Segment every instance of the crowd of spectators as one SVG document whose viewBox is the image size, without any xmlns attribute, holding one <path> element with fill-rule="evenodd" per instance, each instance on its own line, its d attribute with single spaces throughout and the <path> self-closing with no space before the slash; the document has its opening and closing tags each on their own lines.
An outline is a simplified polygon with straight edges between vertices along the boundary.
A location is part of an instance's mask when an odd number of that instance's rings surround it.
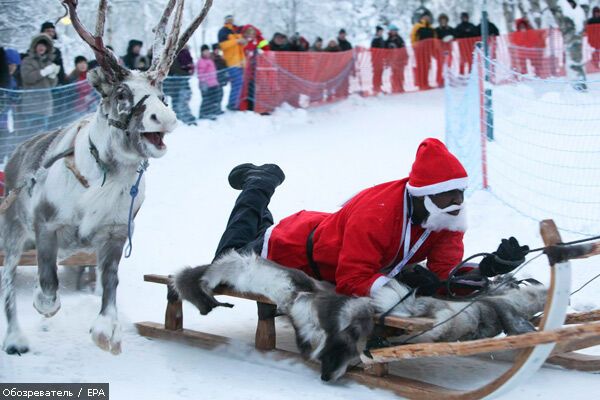
<svg viewBox="0 0 600 400">
<path fill-rule="evenodd" d="M 257 55 L 263 52 L 344 52 L 353 48 L 345 29 L 340 29 L 335 39 L 326 40 L 317 36 L 311 44 L 306 37 L 297 32 L 290 35 L 276 31 L 268 41 L 258 27 L 251 25 L 237 25 L 233 15 L 227 15 L 214 43 L 210 45 L 202 45 L 198 60 L 194 61 L 190 49 L 186 46 L 177 56 L 164 83 L 164 91 L 179 119 L 188 124 L 195 124 L 198 119 L 215 119 L 224 112 L 222 106 L 225 88 L 229 86 L 226 110 L 254 110 Z M 73 109 L 81 113 L 89 111 L 94 104 L 97 96 L 88 84 L 76 85 L 76 90 L 62 90 L 61 86 L 87 80 L 87 71 L 98 65 L 95 60 L 88 60 L 82 55 L 75 57 L 73 71 L 65 73 L 61 50 L 56 46 L 57 34 L 54 23 L 44 22 L 26 52 L 20 54 L 14 49 L 0 47 L 0 88 L 32 90 L 26 94 L 17 95 L 5 91 L 0 98 L 0 136 L 8 135 L 8 109 L 17 108 L 19 116 L 12 122 L 24 133 L 54 129 L 68 121 Z M 459 22 L 453 27 L 447 14 L 439 14 L 434 25 L 433 15 L 427 11 L 422 13 L 412 28 L 408 40 L 413 51 L 414 85 L 421 89 L 428 89 L 433 61 L 437 64 L 437 87 L 444 86 L 441 64 L 453 62 L 451 49 L 455 40 L 481 37 L 481 25 L 472 24 L 468 12 L 461 13 Z M 371 44 L 372 87 L 374 93 L 382 93 L 382 78 L 385 70 L 390 69 L 389 81 L 392 94 L 405 91 L 406 68 L 410 64 L 405 41 L 395 24 L 384 26 L 377 26 Z M 525 74 L 529 64 L 538 75 L 543 76 L 541 57 L 534 56 L 546 45 L 546 33 L 535 29 L 525 16 L 515 21 L 515 31 L 509 34 L 512 68 Z M 143 52 L 144 42 L 133 38 L 120 60 L 129 69 L 147 70 L 152 62 L 152 51 Z M 593 50 L 591 63 L 600 68 L 600 7 L 594 7 L 587 26 L 598 26 L 598 34 L 589 37 L 589 43 Z M 472 66 L 473 41 L 458 40 L 457 62 L 461 74 L 469 73 Z M 202 97 L 197 115 L 190 108 L 191 91 L 190 78 L 197 73 L 199 89 Z M 499 35 L 498 27 L 489 22 L 490 52 L 495 52 L 495 37 Z M 349 79 L 343 79 L 335 95 L 346 96 L 349 89 Z"/>
</svg>

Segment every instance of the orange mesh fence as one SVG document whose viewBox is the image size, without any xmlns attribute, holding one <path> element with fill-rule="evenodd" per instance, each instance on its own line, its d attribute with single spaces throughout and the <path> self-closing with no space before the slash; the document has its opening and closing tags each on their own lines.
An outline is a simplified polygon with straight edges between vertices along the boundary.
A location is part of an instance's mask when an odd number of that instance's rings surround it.
<svg viewBox="0 0 600 400">
<path fill-rule="evenodd" d="M 586 27 L 586 37 L 587 45 L 584 46 L 584 55 L 585 59 L 589 60 L 586 65 L 586 72 L 591 73 L 600 73 L 600 24 L 591 24 Z"/>
<path fill-rule="evenodd" d="M 360 47 L 344 52 L 278 52 L 268 51 L 257 55 L 247 63 L 245 75 L 245 87 L 243 92 L 244 108 L 267 114 L 285 102 L 295 107 L 306 107 L 338 100 L 353 94 L 368 96 L 384 93 L 389 94 L 423 90 L 444 86 L 443 68 L 444 62 L 454 75 L 467 75 L 472 69 L 473 51 L 480 37 L 474 37 L 446 42 L 436 39 L 426 39 L 403 49 L 368 49 Z M 516 31 L 507 35 L 489 37 L 489 49 L 491 58 L 515 71 L 544 78 L 565 75 L 565 47 L 560 32 L 555 29 Z M 586 68 L 589 73 L 600 72 L 600 25 L 589 25 L 583 49 Z M 502 83 L 503 75 L 499 73 L 491 78 L 496 83 Z"/>
</svg>

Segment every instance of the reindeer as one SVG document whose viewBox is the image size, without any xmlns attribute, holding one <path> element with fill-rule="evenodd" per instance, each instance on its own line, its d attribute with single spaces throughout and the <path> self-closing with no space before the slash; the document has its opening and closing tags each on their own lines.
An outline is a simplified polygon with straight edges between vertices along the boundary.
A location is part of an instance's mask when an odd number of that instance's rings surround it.
<svg viewBox="0 0 600 400">
<path fill-rule="evenodd" d="M 47 317 L 53 316 L 61 307 L 58 293 L 57 258 L 83 251 L 96 253 L 102 289 L 102 303 L 99 315 L 90 330 L 93 341 L 102 349 L 118 355 L 121 351 L 121 336 L 116 307 L 116 290 L 118 283 L 118 267 L 128 234 L 129 208 L 133 204 L 133 216 L 140 208 L 144 198 L 144 183 L 141 166 L 150 158 L 162 157 L 167 151 L 163 138 L 176 127 L 175 113 L 164 102 L 162 83 L 174 59 L 206 16 L 213 0 L 206 0 L 200 13 L 180 36 L 184 0 L 169 0 L 164 12 L 155 29 L 154 58 L 150 68 L 147 72 L 132 71 L 121 66 L 113 53 L 104 46 L 103 39 L 107 0 L 99 0 L 95 35 L 85 29 L 77 14 L 78 0 L 62 0 L 77 33 L 93 50 L 99 67 L 89 72 L 88 79 L 102 97 L 97 113 L 84 117 L 70 126 L 55 132 L 41 134 L 19 146 L 8 162 L 5 170 L 7 194 L 0 229 L 6 254 L 2 282 L 7 322 L 7 332 L 2 348 L 9 354 L 20 354 L 28 351 L 28 343 L 18 324 L 14 284 L 17 264 L 24 249 L 37 248 L 39 284 L 35 289 L 33 305 L 38 312 Z M 139 178 L 138 196 L 130 199 L 130 189 Z M 172 26 L 167 33 L 167 24 L 172 18 Z"/>
</svg>

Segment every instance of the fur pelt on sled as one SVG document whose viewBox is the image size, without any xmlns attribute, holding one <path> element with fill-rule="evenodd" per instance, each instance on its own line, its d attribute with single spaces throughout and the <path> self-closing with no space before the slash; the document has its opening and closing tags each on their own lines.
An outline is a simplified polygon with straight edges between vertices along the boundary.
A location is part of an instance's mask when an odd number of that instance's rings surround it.
<svg viewBox="0 0 600 400">
<path fill-rule="evenodd" d="M 327 283 L 318 281 L 298 270 L 286 268 L 253 254 L 243 255 L 232 250 L 211 264 L 182 270 L 173 278 L 173 285 L 181 298 L 194 304 L 204 316 L 215 307 L 225 305 L 214 298 L 213 290 L 222 284 L 239 292 L 259 294 L 271 299 L 282 313 L 288 315 L 295 330 L 297 344 L 304 358 L 321 361 L 321 378 L 325 381 L 336 380 L 344 374 L 348 366 L 365 348 L 367 340 L 373 329 L 373 314 L 385 311 L 411 289 L 393 280 L 383 288 L 383 297 L 349 297 L 335 293 L 333 286 Z M 528 320 L 544 308 L 546 289 L 540 285 L 521 287 L 512 282 L 502 282 L 500 287 L 491 290 L 492 295 L 484 296 L 455 318 L 421 335 L 417 341 L 453 341 L 495 336 L 501 333 L 516 334 L 534 330 Z M 419 297 L 411 296 L 395 307 L 391 315 L 433 318 L 437 321 L 443 321 L 467 305 L 466 301 L 451 301 L 429 297 Z"/>
</svg>

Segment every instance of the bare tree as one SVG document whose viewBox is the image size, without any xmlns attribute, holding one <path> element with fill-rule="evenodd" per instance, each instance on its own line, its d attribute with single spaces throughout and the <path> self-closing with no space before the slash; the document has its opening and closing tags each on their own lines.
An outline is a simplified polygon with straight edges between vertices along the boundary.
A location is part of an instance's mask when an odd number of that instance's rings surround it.
<svg viewBox="0 0 600 400">
<path fill-rule="evenodd" d="M 573 86 L 579 90 L 586 90 L 586 77 L 583 58 L 583 40 L 585 16 L 585 11 L 580 5 L 574 2 L 575 6 L 573 6 L 566 0 L 545 0 L 562 34 L 566 49 L 567 76 L 573 81 Z"/>
</svg>

